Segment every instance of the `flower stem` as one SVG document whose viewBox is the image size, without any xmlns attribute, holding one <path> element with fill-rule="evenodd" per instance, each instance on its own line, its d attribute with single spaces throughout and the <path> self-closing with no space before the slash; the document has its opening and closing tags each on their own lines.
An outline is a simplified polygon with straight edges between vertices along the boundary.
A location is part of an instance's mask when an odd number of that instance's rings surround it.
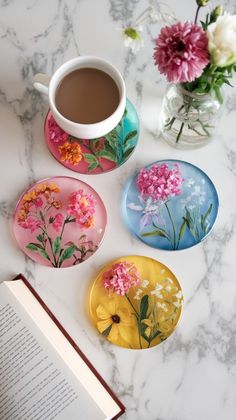
<svg viewBox="0 0 236 420">
<path fill-rule="evenodd" d="M 184 124 L 182 121 L 180 129 L 176 138 L 176 143 L 178 143 L 180 138 L 181 137 L 184 126 Z"/>
<path fill-rule="evenodd" d="M 171 223 L 173 231 L 174 238 L 173 245 L 173 249 L 176 249 L 176 234 L 175 227 L 173 219 L 171 215 L 171 213 L 167 204 L 166 202 L 165 205 L 165 206 L 167 210 Z"/>
<path fill-rule="evenodd" d="M 199 5 L 196 12 L 194 23 L 196 24 L 198 19 L 198 16 L 201 6 Z"/>
<path fill-rule="evenodd" d="M 140 332 L 140 317 L 137 311 L 132 302 L 127 294 L 125 294 L 126 297 L 131 306 L 135 313 L 138 326 L 138 331 L 139 341 L 140 349 L 142 349 L 142 346 Z"/>
</svg>

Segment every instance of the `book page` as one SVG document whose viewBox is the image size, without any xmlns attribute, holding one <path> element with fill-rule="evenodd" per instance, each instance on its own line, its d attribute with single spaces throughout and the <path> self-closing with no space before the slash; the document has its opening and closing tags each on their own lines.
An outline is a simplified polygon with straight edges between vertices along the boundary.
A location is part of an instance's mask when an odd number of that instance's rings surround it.
<svg viewBox="0 0 236 420">
<path fill-rule="evenodd" d="M 106 416 L 83 387 L 76 379 L 74 375 L 50 345 L 48 341 L 33 322 L 5 285 L 1 283 L 0 288 L 0 420 L 66 420 L 91 419 L 104 420 Z"/>
</svg>

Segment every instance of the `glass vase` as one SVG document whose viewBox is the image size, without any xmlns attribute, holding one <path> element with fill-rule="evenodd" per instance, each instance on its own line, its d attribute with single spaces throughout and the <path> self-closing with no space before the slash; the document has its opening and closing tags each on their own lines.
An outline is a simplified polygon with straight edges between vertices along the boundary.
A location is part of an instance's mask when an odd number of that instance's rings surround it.
<svg viewBox="0 0 236 420">
<path fill-rule="evenodd" d="M 222 104 L 215 98 L 214 98 L 209 94 L 198 94 L 187 91 L 180 85 L 171 84 L 168 87 L 165 94 L 160 115 L 161 135 L 164 140 L 173 147 L 184 148 L 195 148 L 204 146 L 212 139 L 217 127 L 222 108 Z"/>
</svg>

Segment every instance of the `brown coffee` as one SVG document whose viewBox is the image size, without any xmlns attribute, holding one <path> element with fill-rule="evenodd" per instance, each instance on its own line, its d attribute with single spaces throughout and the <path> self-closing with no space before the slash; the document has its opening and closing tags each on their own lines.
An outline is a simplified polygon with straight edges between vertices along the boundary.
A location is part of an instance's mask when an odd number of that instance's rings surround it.
<svg viewBox="0 0 236 420">
<path fill-rule="evenodd" d="M 66 118 L 76 123 L 89 124 L 98 122 L 103 120 L 110 116 L 116 109 L 120 101 L 119 90 L 114 80 L 106 73 L 100 70 L 92 68 L 82 68 L 73 71 L 64 77 L 57 88 L 55 100 L 58 111 Z"/>
</svg>

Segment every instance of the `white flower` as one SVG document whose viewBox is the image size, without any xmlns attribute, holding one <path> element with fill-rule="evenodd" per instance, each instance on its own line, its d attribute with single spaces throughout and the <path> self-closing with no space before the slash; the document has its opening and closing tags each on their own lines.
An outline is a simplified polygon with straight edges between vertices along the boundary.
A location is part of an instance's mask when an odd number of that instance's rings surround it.
<svg viewBox="0 0 236 420">
<path fill-rule="evenodd" d="M 147 288 L 147 287 L 149 283 L 149 281 L 147 280 L 143 280 L 141 284 L 142 289 L 143 288 Z"/>
<path fill-rule="evenodd" d="M 178 294 L 173 295 L 178 299 L 181 299 L 182 297 L 182 292 L 180 289 L 177 293 Z"/>
<path fill-rule="evenodd" d="M 166 270 L 163 268 L 160 272 L 161 275 L 165 273 Z"/>
<path fill-rule="evenodd" d="M 236 15 L 225 14 L 217 18 L 216 22 L 212 23 L 207 27 L 208 47 L 209 52 L 211 57 L 211 62 L 219 67 L 225 67 L 230 65 L 236 63 Z"/>
<path fill-rule="evenodd" d="M 141 48 L 144 44 L 140 32 L 142 31 L 142 27 L 140 26 L 135 27 L 128 27 L 123 30 L 123 34 L 124 42 L 125 46 L 131 49 L 134 54 L 136 54 Z"/>
<path fill-rule="evenodd" d="M 164 310 L 164 312 L 167 312 L 168 310 L 167 305 L 165 303 L 157 302 L 157 307 Z"/>
<path fill-rule="evenodd" d="M 186 183 L 187 188 L 188 187 L 191 187 L 195 182 L 191 177 Z"/>
<path fill-rule="evenodd" d="M 156 296 L 157 297 L 161 299 L 163 298 L 163 296 L 160 292 L 161 289 L 162 291 L 163 287 L 163 286 L 159 284 L 157 284 L 154 290 L 151 291 L 151 294 Z"/>
<path fill-rule="evenodd" d="M 134 297 L 135 300 L 140 300 L 141 299 L 140 294 L 142 293 L 142 289 L 138 289 L 136 292 L 135 296 Z"/>
</svg>

